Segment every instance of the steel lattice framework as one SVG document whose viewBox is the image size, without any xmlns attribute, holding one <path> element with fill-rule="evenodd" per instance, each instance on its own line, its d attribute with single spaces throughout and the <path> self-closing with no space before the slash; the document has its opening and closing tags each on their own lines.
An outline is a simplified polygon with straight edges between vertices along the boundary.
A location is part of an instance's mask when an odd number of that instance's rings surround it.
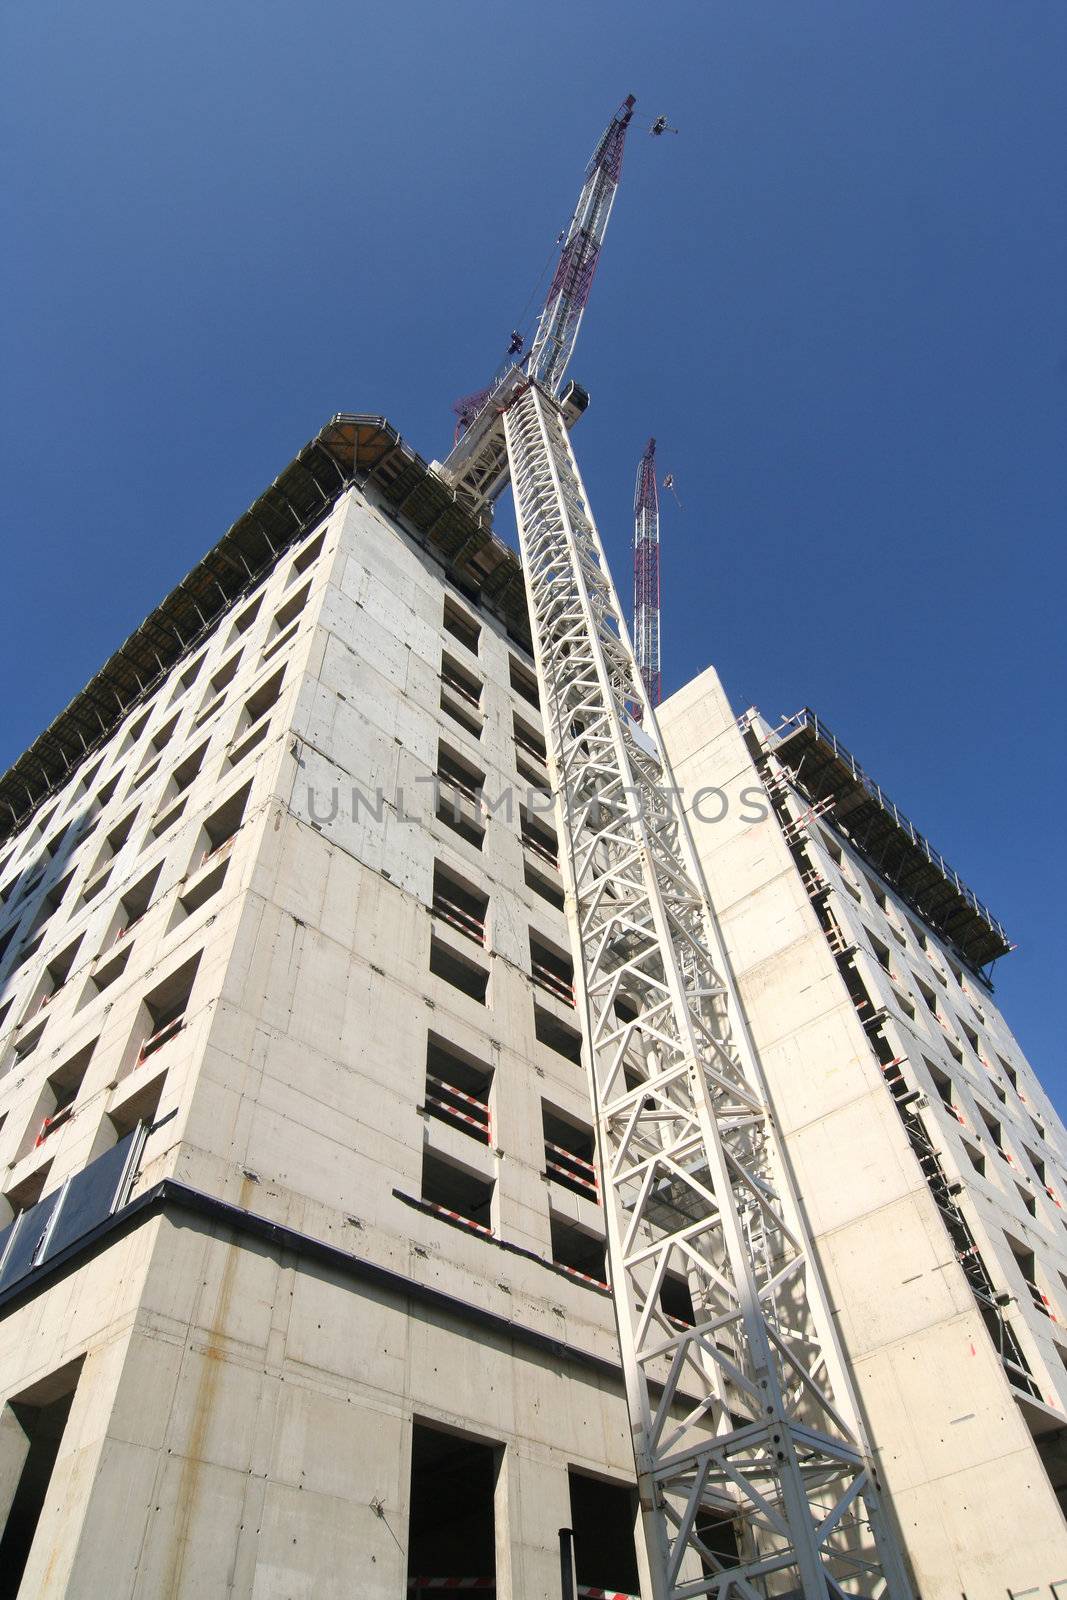
<svg viewBox="0 0 1067 1600">
<path fill-rule="evenodd" d="M 661 697 L 660 590 L 660 545 L 659 510 L 655 458 L 655 439 L 651 437 L 637 469 L 634 503 L 634 644 L 636 663 L 643 679 L 647 696 L 653 706 L 658 706 Z"/>
<path fill-rule="evenodd" d="M 556 393 L 574 348 L 619 183 L 625 140 L 635 104 L 634 96 L 627 97 L 600 138 L 586 169 L 585 181 L 568 230 L 532 345 L 528 373 L 551 393 Z"/>
<path fill-rule="evenodd" d="M 654 1599 L 880 1596 L 903 1600 L 910 1592 L 880 1501 L 819 1280 L 811 1260 L 689 831 L 634 659 L 560 408 L 547 391 L 532 383 L 519 389 L 503 414 L 563 844 L 562 856 L 598 1140 L 612 1282 Z M 694 1324 L 669 1317 L 660 1303 L 668 1272 L 688 1282 Z M 641 728 L 627 713 L 641 706 Z"/>
<path fill-rule="evenodd" d="M 478 513 L 491 504 L 508 480 L 507 459 L 498 418 L 527 376 L 541 384 L 549 393 L 558 394 L 578 335 L 618 187 L 627 132 L 632 119 L 635 99 L 627 96 L 602 134 L 587 165 L 578 202 L 564 236 L 558 261 L 527 357 L 520 364 L 507 364 L 488 387 L 458 401 L 454 407 L 461 432 L 442 470 L 467 508 Z"/>
</svg>

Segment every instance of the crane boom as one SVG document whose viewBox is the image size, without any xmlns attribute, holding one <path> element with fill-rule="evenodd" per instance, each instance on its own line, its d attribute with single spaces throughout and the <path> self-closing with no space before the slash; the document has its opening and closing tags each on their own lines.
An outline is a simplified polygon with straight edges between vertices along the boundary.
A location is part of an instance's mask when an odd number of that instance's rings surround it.
<svg viewBox="0 0 1067 1600">
<path fill-rule="evenodd" d="M 625 138 L 636 101 L 632 95 L 623 102 L 600 139 L 587 166 L 583 188 L 569 227 L 531 349 L 528 374 L 553 396 L 557 395 L 574 347 L 609 220 L 620 177 Z"/>
<path fill-rule="evenodd" d="M 636 663 L 644 682 L 647 695 L 653 706 L 659 705 L 661 697 L 660 591 L 660 545 L 659 512 L 655 459 L 655 439 L 651 438 L 638 466 L 634 503 L 634 642 Z"/>
<path fill-rule="evenodd" d="M 559 395 L 584 313 L 619 182 L 625 141 L 636 101 L 632 94 L 623 101 L 601 136 L 588 163 L 580 196 L 566 233 L 538 326 L 527 356 L 519 363 L 507 363 L 488 387 L 464 398 L 456 407 L 461 432 L 449 455 L 437 470 L 471 512 L 486 516 L 508 479 L 507 457 L 500 417 L 527 377 L 535 379 L 553 396 Z"/>
</svg>

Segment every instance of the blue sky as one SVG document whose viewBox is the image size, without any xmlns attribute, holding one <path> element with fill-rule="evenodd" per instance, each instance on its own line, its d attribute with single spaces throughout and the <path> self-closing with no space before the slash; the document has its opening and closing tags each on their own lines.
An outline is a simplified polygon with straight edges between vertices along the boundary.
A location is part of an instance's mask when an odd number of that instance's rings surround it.
<svg viewBox="0 0 1067 1600">
<path fill-rule="evenodd" d="M 7 9 L 0 104 L 9 210 L 2 438 L 7 534 L 0 766 L 15 758 L 121 640 L 335 410 L 384 413 L 427 458 L 448 448 L 451 399 L 478 386 L 495 365 L 571 208 L 588 151 L 621 97 L 639 98 L 620 194 L 572 372 L 594 396 L 579 437 L 582 467 L 621 589 L 629 589 L 630 502 L 637 459 L 652 432 L 685 506 L 663 510 L 664 673 L 667 692 L 713 661 L 739 709 L 756 702 L 772 718 L 811 703 L 1008 926 L 1021 948 L 999 966 L 998 997 L 1046 1083 L 1067 1102 L 1067 1070 L 1053 1000 L 1062 978 L 1062 618 L 1067 386 L 1067 237 L 1062 184 L 1067 9 L 1060 0 L 828 0 L 678 4 L 305 3 L 51 4 Z M 657 141 L 642 131 L 662 111 L 681 131 Z"/>
</svg>

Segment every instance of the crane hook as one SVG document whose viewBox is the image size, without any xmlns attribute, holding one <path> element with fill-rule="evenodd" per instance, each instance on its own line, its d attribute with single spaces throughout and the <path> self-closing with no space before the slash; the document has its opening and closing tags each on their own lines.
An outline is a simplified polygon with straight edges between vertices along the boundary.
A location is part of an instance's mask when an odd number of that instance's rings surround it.
<svg viewBox="0 0 1067 1600">
<path fill-rule="evenodd" d="M 684 509 L 676 490 L 674 476 L 672 473 L 667 473 L 664 477 L 662 483 L 662 487 L 666 490 L 670 491 L 678 504 L 679 509 Z"/>
<path fill-rule="evenodd" d="M 650 134 L 655 137 L 659 137 L 665 133 L 677 134 L 679 130 L 669 124 L 667 117 L 664 115 L 660 115 L 654 120 L 649 129 Z"/>
</svg>

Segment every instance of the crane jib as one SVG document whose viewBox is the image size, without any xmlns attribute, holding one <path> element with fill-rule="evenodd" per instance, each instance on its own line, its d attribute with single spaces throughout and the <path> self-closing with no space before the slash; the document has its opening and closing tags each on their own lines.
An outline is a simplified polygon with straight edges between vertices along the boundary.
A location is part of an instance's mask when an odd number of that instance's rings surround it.
<svg viewBox="0 0 1067 1600">
<path fill-rule="evenodd" d="M 547 298 L 547 306 L 551 306 L 557 295 L 562 294 L 571 299 L 580 299 L 584 304 L 599 255 L 600 244 L 583 229 L 575 233 L 561 255 Z"/>
</svg>

